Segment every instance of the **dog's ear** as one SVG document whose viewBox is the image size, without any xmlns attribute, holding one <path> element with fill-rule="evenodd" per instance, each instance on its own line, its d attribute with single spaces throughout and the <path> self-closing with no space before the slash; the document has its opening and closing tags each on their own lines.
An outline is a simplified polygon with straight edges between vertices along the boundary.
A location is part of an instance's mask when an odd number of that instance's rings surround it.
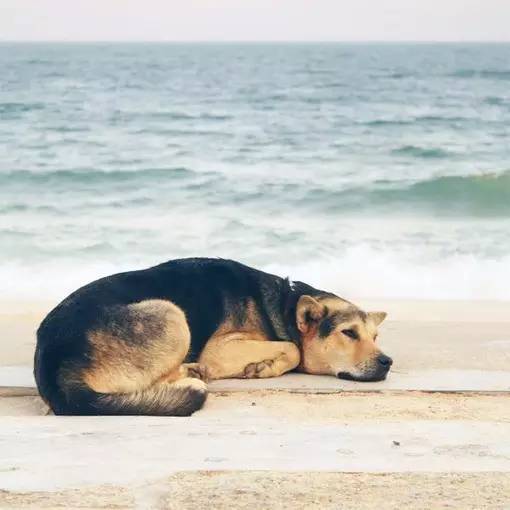
<svg viewBox="0 0 510 510">
<path fill-rule="evenodd" d="M 308 295 L 302 295 L 299 299 L 296 309 L 296 321 L 299 331 L 304 334 L 309 332 L 312 328 L 317 327 L 319 321 L 323 318 L 325 307 L 312 297 Z"/>
<path fill-rule="evenodd" d="M 369 312 L 367 317 L 371 318 L 375 325 L 377 326 L 383 322 L 387 315 L 387 314 L 388 313 L 379 311 L 380 312 Z"/>
</svg>

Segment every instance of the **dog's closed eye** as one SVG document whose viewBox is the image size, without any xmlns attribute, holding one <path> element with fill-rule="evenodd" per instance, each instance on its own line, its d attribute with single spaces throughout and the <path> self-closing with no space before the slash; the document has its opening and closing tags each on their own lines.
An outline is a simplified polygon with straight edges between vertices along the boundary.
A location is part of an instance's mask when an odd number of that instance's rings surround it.
<svg viewBox="0 0 510 510">
<path fill-rule="evenodd" d="M 343 334 L 354 340 L 358 340 L 359 338 L 359 337 L 356 331 L 352 329 L 346 329 L 342 330 L 342 332 Z"/>
</svg>

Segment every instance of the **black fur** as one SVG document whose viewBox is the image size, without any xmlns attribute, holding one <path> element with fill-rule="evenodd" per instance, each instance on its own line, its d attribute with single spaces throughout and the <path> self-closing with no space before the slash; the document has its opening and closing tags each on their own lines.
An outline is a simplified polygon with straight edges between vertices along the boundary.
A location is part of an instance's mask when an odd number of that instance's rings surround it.
<svg viewBox="0 0 510 510">
<path fill-rule="evenodd" d="M 231 260 L 200 258 L 174 260 L 143 270 L 120 273 L 97 280 L 75 291 L 50 312 L 38 329 L 34 368 L 34 373 L 39 391 L 44 399 L 51 403 L 55 413 L 79 414 L 85 409 L 90 410 L 90 390 L 84 393 L 82 402 L 65 403 L 65 399 L 57 377 L 62 366 L 86 367 L 89 359 L 90 349 L 86 335 L 90 330 L 113 325 L 119 329 L 132 327 L 121 317 L 115 318 L 114 307 L 151 299 L 167 299 L 179 306 L 185 312 L 191 333 L 191 346 L 187 358 L 189 362 L 196 361 L 207 341 L 226 317 L 232 317 L 235 322 L 242 325 L 248 300 L 253 301 L 262 320 L 264 332 L 269 338 L 276 340 L 291 340 L 299 344 L 300 336 L 295 322 L 297 301 L 301 295 L 308 294 L 314 296 L 329 295 L 301 282 L 290 284 L 289 280 L 257 270 Z"/>
<path fill-rule="evenodd" d="M 319 337 L 324 338 L 330 335 L 334 329 L 336 325 L 336 321 L 335 321 L 334 317 L 328 316 L 330 317 L 326 316 L 321 322 L 319 326 Z"/>
</svg>

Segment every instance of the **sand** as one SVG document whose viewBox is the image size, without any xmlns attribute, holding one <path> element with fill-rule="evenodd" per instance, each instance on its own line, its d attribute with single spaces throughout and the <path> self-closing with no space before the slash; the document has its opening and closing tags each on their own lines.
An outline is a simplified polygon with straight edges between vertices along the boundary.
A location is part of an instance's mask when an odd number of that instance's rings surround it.
<svg viewBox="0 0 510 510">
<path fill-rule="evenodd" d="M 225 472 L 203 471 L 177 473 L 167 478 L 143 486 L 131 485 L 126 487 L 112 486 L 101 486 L 54 492 L 22 492 L 0 491 L 0 507 L 14 509 L 166 509 L 171 510 L 210 508 L 226 510 L 251 509 L 287 509 L 350 510 L 410 508 L 424 510 L 439 509 L 478 510 L 489 509 L 507 510 L 510 499 L 510 474 L 494 473 L 431 473 L 421 474 L 409 473 L 397 474 L 290 472 L 269 472 L 245 471 Z"/>
<path fill-rule="evenodd" d="M 504 394 L 400 392 L 370 393 L 357 392 L 338 394 L 320 394 L 292 393 L 266 390 L 262 391 L 210 393 L 205 408 L 200 413 L 216 420 L 232 418 L 238 415 L 242 416 L 248 410 L 260 417 L 282 419 L 299 423 L 322 424 L 340 423 L 352 421 L 361 422 L 382 421 L 427 420 L 443 420 L 490 421 L 510 423 L 510 394 Z M 13 397 L 0 399 L 0 416 L 44 416 L 48 414 L 48 408 L 39 397 Z"/>
<path fill-rule="evenodd" d="M 259 390 L 224 391 L 220 389 L 210 395 L 206 408 L 190 418 L 190 426 L 220 431 L 210 441 L 218 441 L 223 429 L 235 431 L 250 425 L 264 443 L 267 424 L 287 424 L 286 441 L 303 437 L 308 442 L 305 451 L 312 451 L 315 440 L 319 451 L 335 428 L 360 442 L 351 448 L 363 450 L 364 429 L 369 442 L 378 437 L 391 442 L 390 447 L 405 452 L 406 444 L 393 445 L 395 430 L 416 442 L 435 434 L 443 446 L 439 446 L 431 439 L 430 452 L 422 450 L 421 467 L 439 451 L 446 465 L 457 466 L 453 472 L 432 463 L 436 472 L 413 471 L 412 463 L 399 472 L 400 466 L 378 473 L 360 468 L 353 472 L 332 472 L 307 468 L 307 455 L 300 459 L 297 472 L 279 467 L 262 471 L 242 469 L 242 461 L 234 472 L 213 463 L 210 471 L 199 468 L 184 472 L 169 458 L 168 475 L 162 476 L 166 469 L 136 471 L 139 456 L 124 455 L 136 474 L 135 481 L 108 476 L 109 460 L 105 459 L 97 473 L 80 481 L 80 459 L 73 458 L 72 451 L 86 452 L 88 447 L 83 441 L 91 436 L 77 430 L 100 431 L 105 421 L 96 417 L 61 422 L 58 417 L 46 417 L 47 408 L 38 397 L 0 397 L 0 415 L 4 421 L 0 443 L 9 446 L 10 455 L 0 465 L 0 508 L 257 508 L 343 508 L 347 509 L 416 508 L 510 508 L 510 460 L 509 453 L 510 393 L 506 391 L 435 392 L 431 391 L 366 391 L 326 393 L 267 389 Z M 380 341 L 383 349 L 395 359 L 395 375 L 444 374 L 451 370 L 475 381 L 473 389 L 482 380 L 510 375 L 510 302 L 437 302 L 360 300 L 367 308 L 389 310 L 390 316 L 381 330 Z M 32 364 L 35 328 L 53 303 L 22 303 L 6 302 L 0 309 L 0 368 L 15 365 L 28 367 Z M 143 429 L 133 432 L 129 417 L 117 423 L 114 442 L 145 442 Z M 45 484 L 43 462 L 64 477 L 60 488 Z M 17 457 L 18 450 L 40 451 L 41 458 Z M 492 430 L 501 436 L 503 443 L 496 443 L 483 432 Z M 53 438 L 48 448 L 39 448 L 46 435 Z M 35 488 L 34 476 L 39 476 L 42 489 Z M 61 462 L 69 462 L 69 480 L 65 480 L 67 470 Z M 314 459 L 314 466 L 321 466 L 321 457 Z M 491 464 L 501 467 L 490 472 Z M 63 449 L 61 438 L 71 453 Z M 54 450 L 57 458 L 47 457 Z M 395 457 L 397 464 L 406 458 Z M 438 382 L 430 380 L 431 389 Z M 453 450 L 450 443 L 460 443 Z M 255 465 L 248 458 L 245 465 Z M 156 425 L 146 423 L 147 430 Z M 111 428 L 105 437 L 112 437 Z"/>
</svg>

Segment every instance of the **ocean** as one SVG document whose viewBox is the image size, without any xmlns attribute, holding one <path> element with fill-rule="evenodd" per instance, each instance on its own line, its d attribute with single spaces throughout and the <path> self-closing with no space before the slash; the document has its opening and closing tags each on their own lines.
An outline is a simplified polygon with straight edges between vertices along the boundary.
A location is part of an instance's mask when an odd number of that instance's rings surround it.
<svg viewBox="0 0 510 510">
<path fill-rule="evenodd" d="M 120 271 L 144 267 L 173 258 L 192 256 L 227 257 L 336 292 L 345 297 L 453 299 L 510 299 L 510 44 L 21 44 L 1 43 L 0 50 L 0 286 L 4 298 L 57 299 L 94 278 Z"/>
</svg>

